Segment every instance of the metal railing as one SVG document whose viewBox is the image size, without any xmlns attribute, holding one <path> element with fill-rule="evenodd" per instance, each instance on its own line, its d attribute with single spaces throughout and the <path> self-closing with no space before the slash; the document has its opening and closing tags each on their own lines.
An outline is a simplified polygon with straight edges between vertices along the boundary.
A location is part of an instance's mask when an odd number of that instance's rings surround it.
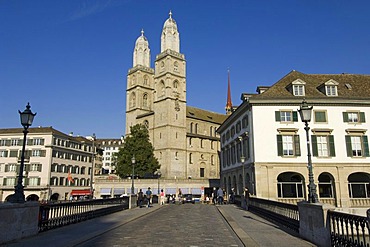
<svg viewBox="0 0 370 247">
<path fill-rule="evenodd" d="M 299 215 L 298 206 L 296 205 L 284 203 L 263 199 L 253 197 L 249 197 L 247 201 L 248 206 L 248 210 L 258 214 L 270 220 L 272 220 L 298 233 L 299 231 Z"/>
<path fill-rule="evenodd" d="M 71 224 L 113 213 L 129 208 L 129 197 L 120 197 L 122 198 L 103 199 L 80 201 L 67 202 L 57 203 L 52 203 L 44 204 L 40 205 L 39 216 L 39 232 L 41 232 Z"/>
<path fill-rule="evenodd" d="M 328 211 L 328 218 L 330 227 L 331 243 L 332 246 L 357 246 L 361 247 L 370 246 L 370 242 L 369 235 L 370 231 L 369 226 L 367 223 L 367 218 L 362 216 L 333 211 Z"/>
</svg>

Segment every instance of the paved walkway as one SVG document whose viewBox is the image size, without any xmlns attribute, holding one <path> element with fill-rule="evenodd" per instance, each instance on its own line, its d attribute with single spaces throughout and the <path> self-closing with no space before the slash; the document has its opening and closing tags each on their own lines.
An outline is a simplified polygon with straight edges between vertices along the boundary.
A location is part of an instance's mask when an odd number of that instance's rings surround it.
<svg viewBox="0 0 370 247">
<path fill-rule="evenodd" d="M 185 204 L 187 205 L 169 205 L 161 206 L 155 205 L 151 208 L 138 208 L 127 210 L 76 224 L 67 226 L 41 233 L 36 236 L 20 240 L 4 246 L 15 247 L 49 246 L 53 247 L 76 246 L 249 246 L 314 246 L 314 245 L 290 234 L 280 227 L 234 205 L 224 205 L 218 206 Z M 194 237 L 194 242 L 186 241 Z M 136 236 L 141 236 L 139 242 Z M 177 224 L 168 224 L 174 222 Z"/>
</svg>

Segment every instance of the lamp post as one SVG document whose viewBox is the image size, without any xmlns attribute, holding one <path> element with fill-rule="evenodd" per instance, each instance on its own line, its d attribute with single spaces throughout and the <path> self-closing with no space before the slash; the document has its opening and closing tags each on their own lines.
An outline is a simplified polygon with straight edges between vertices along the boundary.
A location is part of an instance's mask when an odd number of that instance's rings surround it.
<svg viewBox="0 0 370 247">
<path fill-rule="evenodd" d="M 246 204 L 244 192 L 245 188 L 245 170 L 244 165 L 245 159 L 243 147 L 243 138 L 244 137 L 240 136 L 238 137 L 241 144 L 241 155 L 240 160 L 242 168 L 242 200 L 241 204 L 242 208 L 246 209 Z"/>
<path fill-rule="evenodd" d="M 91 198 L 89 199 L 93 199 L 94 198 L 93 183 L 94 170 L 95 162 L 95 141 L 96 137 L 95 133 L 93 133 L 92 138 L 92 167 L 90 177 L 90 188 Z"/>
<path fill-rule="evenodd" d="M 134 154 L 131 160 L 132 166 L 132 180 L 131 193 L 133 196 L 134 192 L 134 182 L 135 166 L 136 160 Z"/>
<path fill-rule="evenodd" d="M 316 186 L 314 182 L 313 169 L 311 157 L 311 152 L 309 134 L 310 127 L 308 125 L 311 119 L 312 107 L 308 106 L 308 105 L 305 99 L 304 99 L 298 111 L 300 115 L 301 119 L 305 124 L 306 137 L 307 141 L 307 149 L 308 165 L 309 179 L 308 190 L 309 194 L 308 195 L 308 202 L 311 203 L 315 203 L 319 202 L 317 193 L 316 192 Z"/>
<path fill-rule="evenodd" d="M 21 157 L 21 161 L 17 184 L 15 187 L 15 192 L 13 196 L 11 197 L 9 201 L 13 203 L 25 203 L 24 186 L 21 184 L 23 183 L 23 179 L 24 163 L 25 155 L 26 137 L 28 132 L 28 128 L 32 125 L 33 120 L 36 113 L 32 113 L 30 105 L 28 103 L 25 110 L 22 112 L 19 111 L 21 123 L 24 129 L 23 131 L 24 135 L 23 142 Z"/>
</svg>

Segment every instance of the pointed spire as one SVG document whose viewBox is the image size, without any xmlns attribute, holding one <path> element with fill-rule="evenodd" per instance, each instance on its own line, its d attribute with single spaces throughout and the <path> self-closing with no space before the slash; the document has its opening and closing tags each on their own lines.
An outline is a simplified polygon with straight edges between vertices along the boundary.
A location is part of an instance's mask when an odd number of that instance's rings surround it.
<svg viewBox="0 0 370 247">
<path fill-rule="evenodd" d="M 144 36 L 144 32 L 143 27 L 141 31 L 141 36 Z"/>
<path fill-rule="evenodd" d="M 233 109 L 231 98 L 230 80 L 230 72 L 228 68 L 228 88 L 227 97 L 227 101 L 225 109 L 226 109 L 226 114 L 228 115 L 232 113 L 232 107 Z"/>
<path fill-rule="evenodd" d="M 172 11 L 170 10 L 169 14 L 169 18 L 172 19 Z"/>
</svg>

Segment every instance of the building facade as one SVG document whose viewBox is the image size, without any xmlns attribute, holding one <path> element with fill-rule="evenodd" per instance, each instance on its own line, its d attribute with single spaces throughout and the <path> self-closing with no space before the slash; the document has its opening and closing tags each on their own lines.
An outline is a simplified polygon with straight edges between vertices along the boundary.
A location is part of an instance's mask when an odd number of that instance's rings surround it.
<svg viewBox="0 0 370 247">
<path fill-rule="evenodd" d="M 37 128 L 29 128 L 28 131 L 25 155 L 25 161 L 24 178 L 23 183 L 25 196 L 27 200 L 68 200 L 72 197 L 84 197 L 91 196 L 93 175 L 92 171 L 94 156 L 92 141 L 83 137 L 68 135 L 61 132 L 50 127 L 39 127 Z M 17 182 L 17 177 L 19 173 L 21 152 L 23 140 L 23 128 L 13 128 L 11 129 L 0 129 L 0 201 L 6 201 L 10 195 L 14 193 L 14 187 Z"/>
<path fill-rule="evenodd" d="M 102 151 L 102 174 L 113 174 L 115 173 L 116 165 L 116 161 L 115 154 L 119 152 L 119 150 L 123 145 L 124 141 L 124 137 L 120 139 L 97 139 L 96 142 L 97 148 L 101 149 Z"/>
<path fill-rule="evenodd" d="M 133 67 L 128 70 L 126 96 L 126 135 L 130 135 L 130 127 L 136 124 L 142 124 L 148 127 L 151 142 L 154 148 L 154 154 L 158 159 L 161 166 L 160 172 L 164 178 L 174 179 L 178 178 L 219 179 L 219 164 L 218 153 L 220 149 L 219 142 L 219 137 L 216 130 L 222 122 L 226 119 L 226 115 L 212 112 L 188 106 L 186 98 L 186 64 L 185 55 L 180 52 L 180 36 L 176 22 L 170 13 L 169 17 L 164 24 L 161 36 L 161 53 L 157 55 L 154 64 L 154 68 L 150 68 L 150 52 L 149 43 L 142 30 L 140 37 L 136 41 L 133 56 Z"/>
<path fill-rule="evenodd" d="M 314 180 L 317 187 L 317 193 L 320 201 L 339 207 L 368 207 L 370 203 L 370 163 L 368 139 L 370 108 L 370 76 L 366 75 L 340 74 L 330 75 L 304 74 L 297 71 L 292 71 L 270 87 L 258 87 L 257 94 L 242 94 L 242 103 L 220 127 L 218 131 L 221 136 L 221 184 L 229 191 L 234 187 L 240 195 L 244 184 L 248 188 L 251 194 L 258 197 L 292 203 L 307 199 L 308 171 L 308 152 L 305 125 L 300 119 L 298 111 L 304 99 L 313 107 L 309 133 Z"/>
</svg>

